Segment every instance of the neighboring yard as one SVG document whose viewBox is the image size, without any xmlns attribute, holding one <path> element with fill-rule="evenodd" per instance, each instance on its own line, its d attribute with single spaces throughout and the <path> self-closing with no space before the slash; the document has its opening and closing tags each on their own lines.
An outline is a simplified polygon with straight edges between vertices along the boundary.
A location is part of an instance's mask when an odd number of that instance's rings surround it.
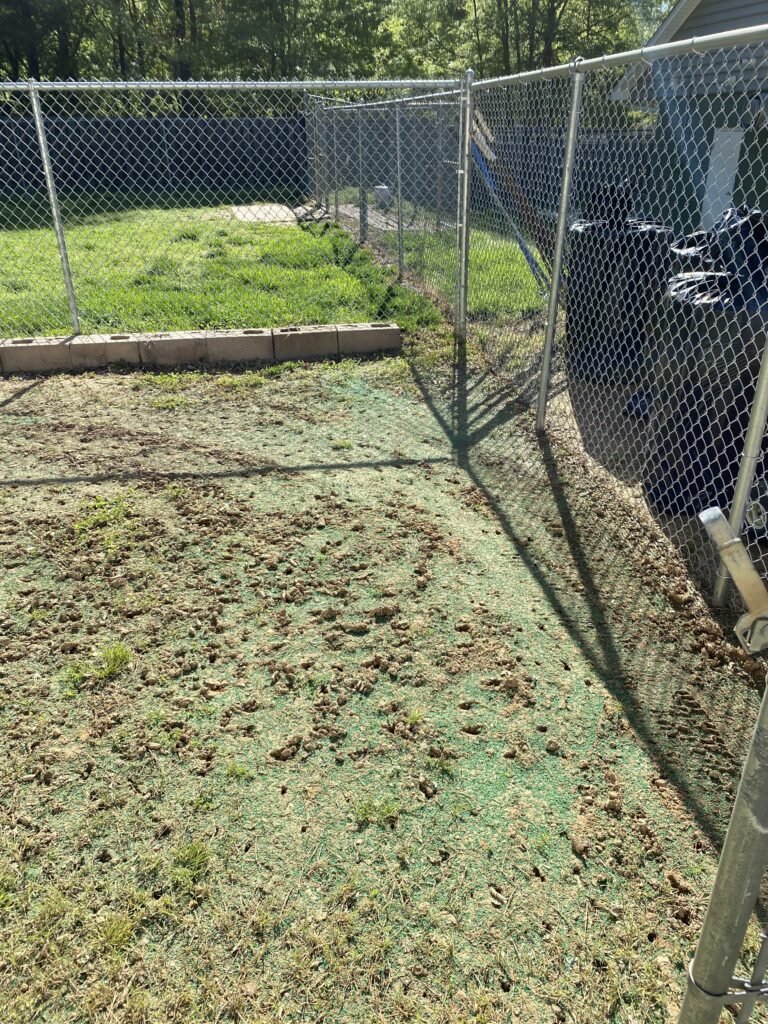
<svg viewBox="0 0 768 1024">
<path fill-rule="evenodd" d="M 84 333 L 282 326 L 297 323 L 340 323 L 393 319 L 407 330 L 435 322 L 438 316 L 430 303 L 396 283 L 394 272 L 380 265 L 369 253 L 358 248 L 348 234 L 334 224 L 284 226 L 236 219 L 230 206 L 220 207 L 113 211 L 76 220 L 65 232 Z M 6 271 L 0 283 L 0 327 L 9 336 L 32 334 L 67 334 L 70 321 L 52 229 L 21 227 L 0 232 L 0 259 Z"/>
<path fill-rule="evenodd" d="M 4 1024 L 283 1022 L 466 1024 L 672 1021 L 714 871 L 715 853 L 758 697 L 752 667 L 722 636 L 655 527 L 621 513 L 608 485 L 585 473 L 582 455 L 537 449 L 529 418 L 487 368 L 471 369 L 467 388 L 449 389 L 450 336 L 443 327 L 415 339 L 405 358 L 228 373 L 120 373 L 0 381 L 1 688 L 0 1016 Z"/>
<path fill-rule="evenodd" d="M 65 207 L 67 245 L 84 333 L 284 326 L 296 323 L 338 323 L 392 319 L 408 331 L 437 322 L 432 305 L 397 283 L 394 271 L 381 265 L 368 251 L 358 248 L 349 234 L 333 223 L 294 225 L 258 223 L 267 212 L 256 204 L 249 208 L 233 206 L 113 209 L 89 215 Z M 68 334 L 70 322 L 55 240 L 45 209 L 35 207 L 21 225 L 11 218 L 12 211 L 0 209 L 0 261 L 5 270 L 0 282 L 0 334 L 7 336 Z M 523 312 L 540 308 L 542 302 L 517 246 L 490 231 L 477 229 L 472 236 L 473 318 L 498 321 L 501 330 Z M 447 229 L 432 233 L 417 225 L 405 234 L 406 265 L 437 294 L 452 297 L 455 286 L 455 231 Z M 371 232 L 390 264 L 397 264 L 397 232 Z M 251 219 L 237 219 L 234 211 L 252 209 Z"/>
</svg>

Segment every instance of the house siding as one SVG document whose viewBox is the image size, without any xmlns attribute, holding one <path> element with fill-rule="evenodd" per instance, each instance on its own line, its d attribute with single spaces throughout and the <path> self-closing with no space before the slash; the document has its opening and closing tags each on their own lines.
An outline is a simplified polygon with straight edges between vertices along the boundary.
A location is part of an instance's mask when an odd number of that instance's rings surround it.
<svg viewBox="0 0 768 1024">
<path fill-rule="evenodd" d="M 734 0 L 730 3 L 723 0 L 701 0 L 697 6 L 678 31 L 673 35 L 672 40 L 679 40 L 759 25 L 768 23 L 768 0 Z"/>
</svg>

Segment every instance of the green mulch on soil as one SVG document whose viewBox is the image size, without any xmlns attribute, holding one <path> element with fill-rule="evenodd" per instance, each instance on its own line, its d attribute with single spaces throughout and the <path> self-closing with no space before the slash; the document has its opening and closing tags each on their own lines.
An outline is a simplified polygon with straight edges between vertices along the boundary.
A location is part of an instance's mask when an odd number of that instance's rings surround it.
<svg viewBox="0 0 768 1024">
<path fill-rule="evenodd" d="M 566 448 L 542 457 L 527 412 L 477 372 L 459 404 L 441 367 L 450 340 L 440 331 L 402 358 L 241 372 L 118 373 L 1 381 L 0 600 L 2 713 L 0 717 L 0 1016 L 5 1024 L 278 1022 L 466 1024 L 470 1022 L 672 1022 L 715 866 L 715 840 L 725 818 L 747 723 L 758 700 L 747 665 L 710 619 L 664 540 L 621 518 L 618 504 Z"/>
</svg>

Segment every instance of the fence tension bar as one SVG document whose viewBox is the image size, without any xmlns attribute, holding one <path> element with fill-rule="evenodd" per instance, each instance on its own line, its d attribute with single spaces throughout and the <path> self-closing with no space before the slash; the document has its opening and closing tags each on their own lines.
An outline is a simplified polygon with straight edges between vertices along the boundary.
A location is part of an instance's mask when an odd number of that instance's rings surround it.
<svg viewBox="0 0 768 1024">
<path fill-rule="evenodd" d="M 38 142 L 43 165 L 47 192 L 56 236 L 62 272 L 70 310 L 74 335 L 80 333 L 80 324 L 79 315 L 67 250 L 57 191 L 49 152 L 39 96 L 37 82 L 33 79 L 28 79 L 28 85 Z"/>
<path fill-rule="evenodd" d="M 455 336 L 456 344 L 463 346 L 466 342 L 470 224 L 471 144 L 472 136 L 473 102 L 472 88 L 475 76 L 473 69 L 467 69 L 462 82 L 461 98 L 460 145 L 458 175 L 457 255 L 458 259 L 458 269 Z"/>
<path fill-rule="evenodd" d="M 547 405 L 558 308 L 571 188 L 572 184 L 575 150 L 577 141 L 585 73 L 575 70 L 572 81 L 570 112 L 565 143 L 563 170 L 550 284 L 546 325 L 536 415 L 536 431 L 541 434 L 546 428 Z"/>
</svg>

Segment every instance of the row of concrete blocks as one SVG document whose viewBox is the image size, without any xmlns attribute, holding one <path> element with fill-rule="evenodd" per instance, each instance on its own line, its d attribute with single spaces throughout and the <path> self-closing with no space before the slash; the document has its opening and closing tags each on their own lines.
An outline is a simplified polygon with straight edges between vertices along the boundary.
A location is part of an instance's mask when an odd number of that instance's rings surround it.
<svg viewBox="0 0 768 1024">
<path fill-rule="evenodd" d="M 213 364 L 317 360 L 342 355 L 358 355 L 399 349 L 401 345 L 401 329 L 394 323 L 286 327 L 277 329 L 251 329 L 205 332 L 174 332 L 143 334 L 81 335 L 66 338 L 40 338 L 8 339 L 0 341 L 0 366 L 4 374 L 93 369 L 115 364 L 133 365 L 176 366 L 204 361 Z"/>
</svg>

